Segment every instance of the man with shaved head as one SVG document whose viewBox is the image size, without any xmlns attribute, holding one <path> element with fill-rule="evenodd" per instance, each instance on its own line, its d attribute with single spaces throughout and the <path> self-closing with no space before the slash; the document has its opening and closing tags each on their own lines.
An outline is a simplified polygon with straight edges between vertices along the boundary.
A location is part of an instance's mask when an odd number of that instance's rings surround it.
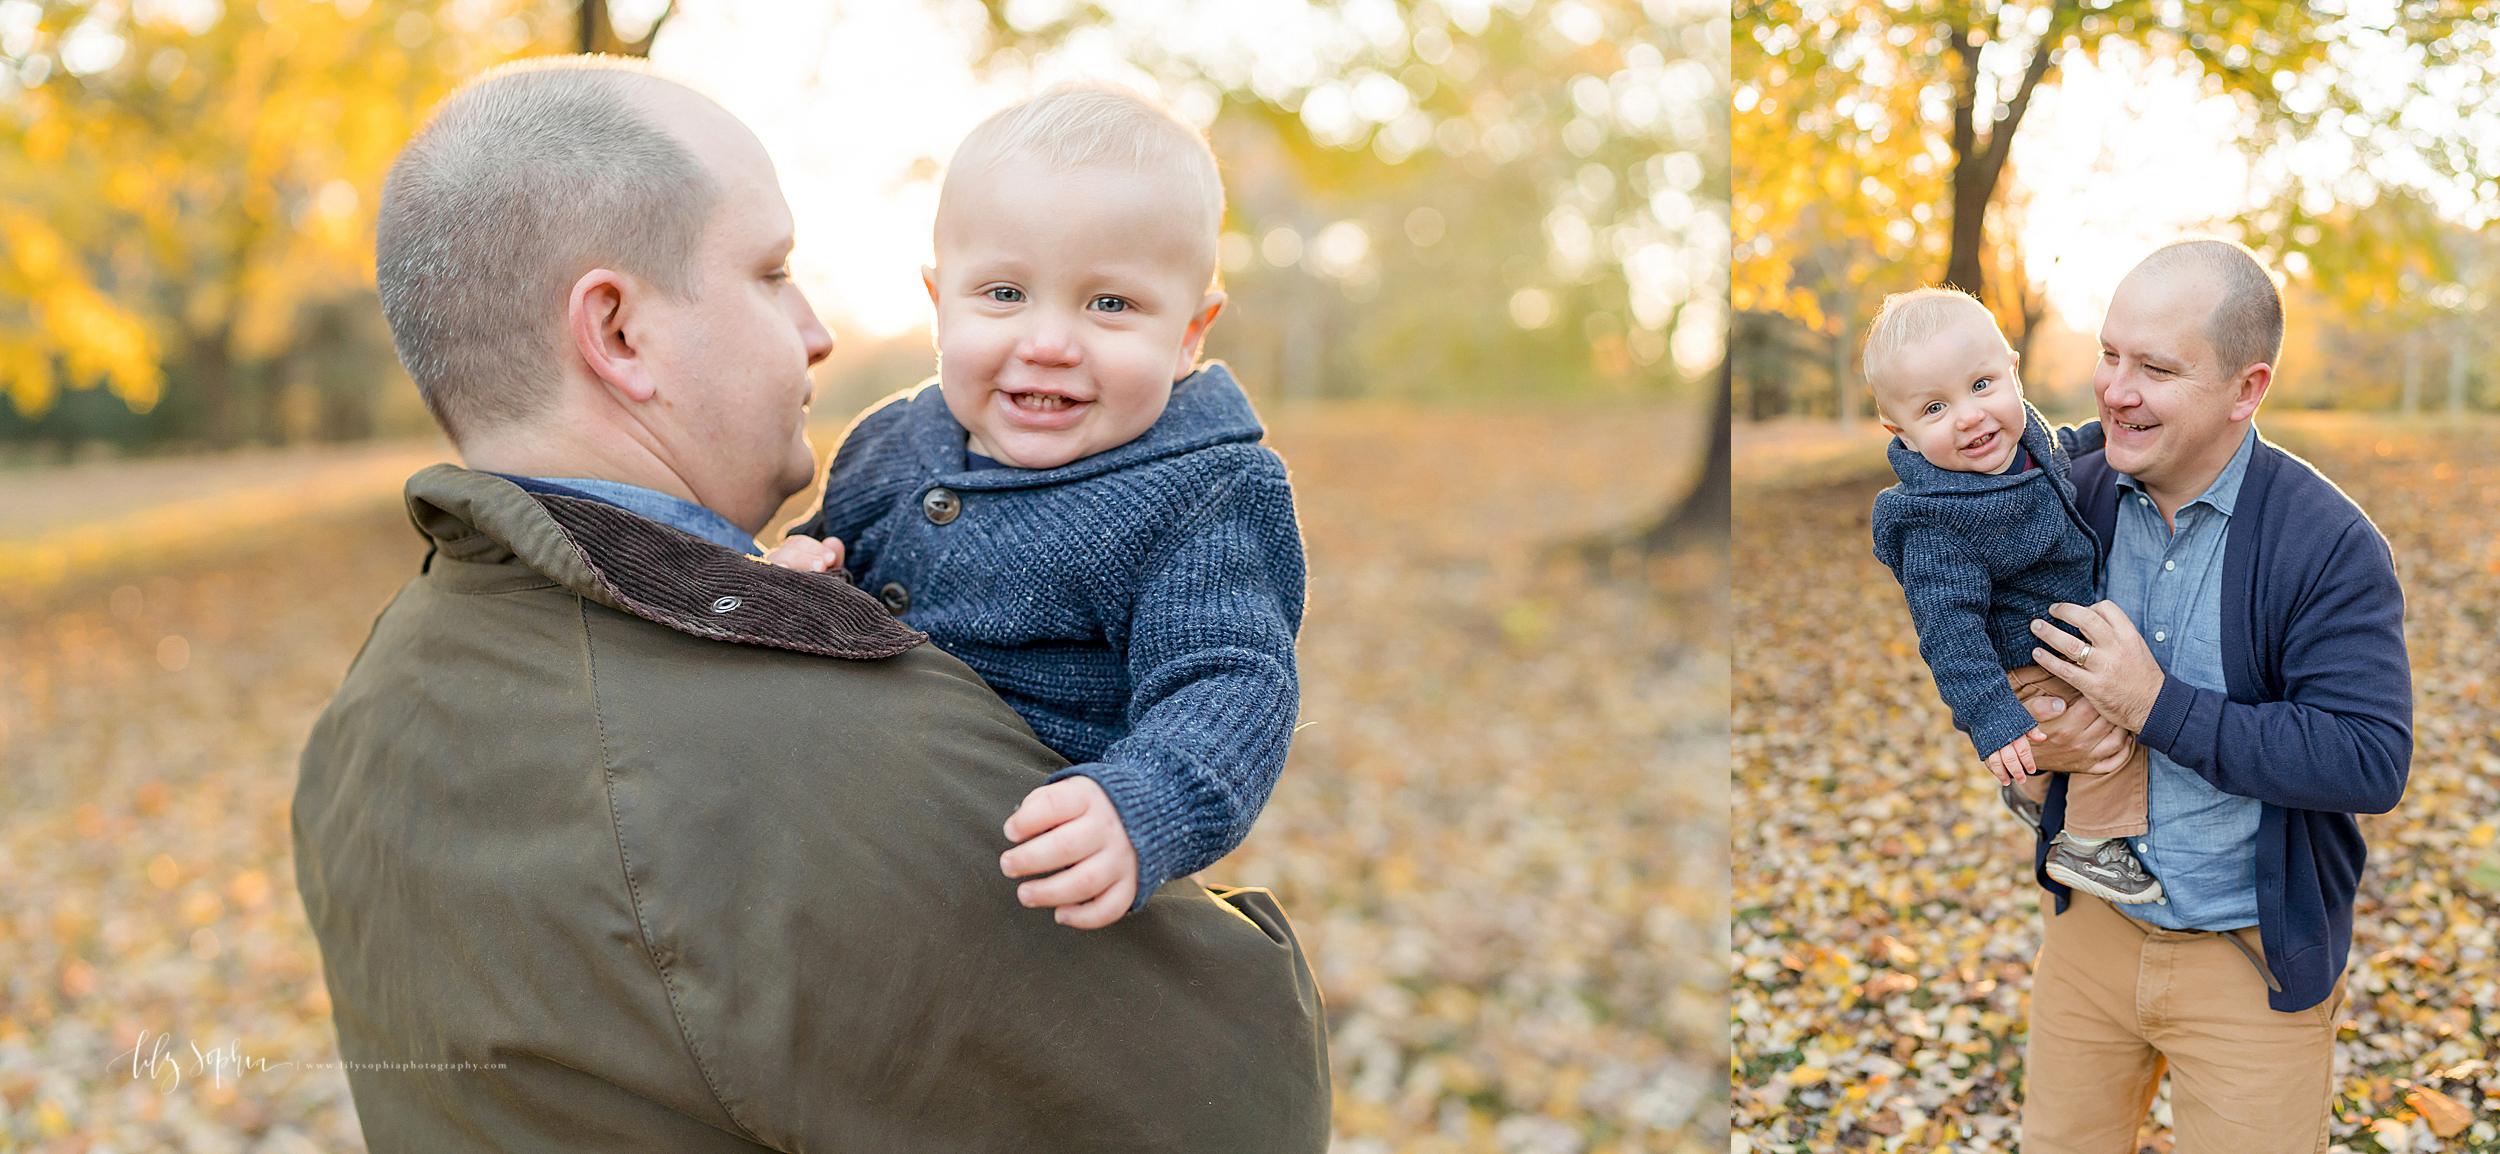
<svg viewBox="0 0 2500 1154">
<path fill-rule="evenodd" d="M 2094 387 L 2107 448 L 2074 461 L 2078 505 L 2100 542 L 2105 601 L 2050 609 L 2082 637 L 2037 620 L 2039 666 L 2079 689 L 2085 700 L 2048 722 L 2036 755 L 2053 774 L 2041 819 L 2041 846 L 2064 826 L 2067 772 L 2085 772 L 2127 733 L 2149 750 L 2148 831 L 2132 845 L 2167 893 L 2167 903 L 2118 907 L 2035 874 L 2052 896 L 2032 990 L 2022 1142 L 2026 1153 L 2129 1151 L 2166 1065 L 2179 1153 L 2324 1151 L 2353 900 L 2366 853 L 2354 815 L 2392 810 L 2403 793 L 2411 751 L 2411 695 L 2400 590 L 2388 546 L 2364 513 L 2309 465 L 2260 438 L 2252 421 L 2273 380 L 2284 328 L 2280 294 L 2253 254 L 2231 242 L 2197 239 L 2157 249 L 2119 284 L 2103 321 Z"/>
<path fill-rule="evenodd" d="M 970 670 L 842 579 L 758 564 L 753 535 L 811 476 L 808 370 L 833 344 L 788 276 L 792 218 L 757 138 L 712 101 L 618 60 L 541 61 L 487 75 L 449 97 L 391 170 L 378 219 L 377 279 L 402 360 L 469 467 L 434 466 L 409 480 L 406 506 L 431 551 L 382 616 L 306 747 L 293 813 L 298 884 L 316 936 L 360 1122 L 372 1150 L 931 1150 L 1320 1151 L 1328 1139 L 1329 1090 L 1319 993 L 1288 923 L 1267 894 L 1173 883 L 1113 927 L 1083 932 L 1021 905 L 998 863 L 1007 815 L 1064 763 Z"/>
</svg>

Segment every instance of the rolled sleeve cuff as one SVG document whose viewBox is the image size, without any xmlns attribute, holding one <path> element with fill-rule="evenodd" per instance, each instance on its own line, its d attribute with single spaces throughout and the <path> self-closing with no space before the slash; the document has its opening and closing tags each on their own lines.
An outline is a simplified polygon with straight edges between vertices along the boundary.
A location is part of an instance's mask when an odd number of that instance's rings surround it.
<svg viewBox="0 0 2500 1154">
<path fill-rule="evenodd" d="M 1982 759 L 2031 732 L 2038 724 L 2011 689 L 2000 681 L 1977 707 L 1967 727 L 1974 748 Z"/>
<path fill-rule="evenodd" d="M 2201 695 L 2224 696 L 2214 691 L 2201 689 L 2165 673 L 2164 683 L 2137 739 L 2144 746 L 2171 756 Z"/>
</svg>

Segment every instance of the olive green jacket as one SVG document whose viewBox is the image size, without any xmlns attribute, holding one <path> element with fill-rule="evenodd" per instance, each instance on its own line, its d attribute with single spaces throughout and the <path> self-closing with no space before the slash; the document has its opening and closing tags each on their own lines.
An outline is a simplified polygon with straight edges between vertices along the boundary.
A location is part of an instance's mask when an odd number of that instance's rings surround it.
<svg viewBox="0 0 2500 1154">
<path fill-rule="evenodd" d="M 298 885 L 320 944 L 342 1052 L 367 1142 L 375 1151 L 1321 1151 L 1330 1106 L 1321 997 L 1286 919 L 1266 892 L 1174 885 L 1111 928 L 1081 932 L 1019 905 L 998 866 L 1005 817 L 1062 762 L 975 675 L 835 576 L 774 569 L 601 503 L 527 492 L 494 476 L 438 465 L 410 479 L 406 504 L 433 551 L 377 623 L 305 750 L 293 814 Z"/>
</svg>

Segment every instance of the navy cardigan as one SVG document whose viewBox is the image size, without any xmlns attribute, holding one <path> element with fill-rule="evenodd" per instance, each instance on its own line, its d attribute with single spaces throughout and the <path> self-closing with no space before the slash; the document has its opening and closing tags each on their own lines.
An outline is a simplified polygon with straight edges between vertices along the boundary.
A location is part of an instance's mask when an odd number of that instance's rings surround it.
<svg viewBox="0 0 2500 1154">
<path fill-rule="evenodd" d="M 2402 799 L 2412 752 L 2412 691 L 2403 628 L 2403 599 L 2388 544 L 2359 507 L 2305 462 L 2260 438 L 2237 499 L 2224 548 L 2220 638 L 2227 692 L 2215 692 L 2168 677 L 2137 740 L 2225 792 L 2262 801 L 2255 866 L 2261 932 L 2267 964 L 2282 986 L 2268 997 L 2272 1009 L 2290 1013 L 2325 1001 L 2343 971 L 2350 948 L 2353 900 L 2367 852 L 2354 814 L 2388 812 Z M 2078 457 L 2071 468 L 2080 506 L 2107 554 L 2123 492 L 2102 453 Z M 2047 839 L 2062 829 L 2067 778 L 2057 774 L 2050 783 L 2034 874 L 2063 913 L 2070 891 L 2044 874 Z"/>
<path fill-rule="evenodd" d="M 966 436 L 933 381 L 895 395 L 858 417 L 831 461 L 821 512 L 793 531 L 844 540 L 851 579 L 982 676 L 1047 745 L 1075 764 L 1052 777 L 1092 777 L 1113 801 L 1138 858 L 1138 905 L 1166 881 L 1199 871 L 1236 847 L 1249 831 L 1280 773 L 1298 714 L 1295 643 L 1303 609 L 1305 566 L 1285 464 L 1260 442 L 1264 430 L 1223 364 L 1210 363 L 1175 385 L 1161 418 L 1131 442 L 1049 470 L 967 466 Z"/>
</svg>

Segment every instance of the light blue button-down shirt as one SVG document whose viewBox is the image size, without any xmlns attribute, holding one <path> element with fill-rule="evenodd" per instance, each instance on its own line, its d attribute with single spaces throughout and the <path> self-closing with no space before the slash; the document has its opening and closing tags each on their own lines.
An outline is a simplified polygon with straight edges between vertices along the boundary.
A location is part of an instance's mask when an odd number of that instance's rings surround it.
<svg viewBox="0 0 2500 1154">
<path fill-rule="evenodd" d="M 624 483 L 594 478 L 545 477 L 532 479 L 577 490 L 631 512 L 751 556 L 762 553 L 754 537 L 709 508 L 662 492 Z"/>
<path fill-rule="evenodd" d="M 2226 690 L 2220 642 L 2223 560 L 2230 519 L 2257 438 L 2252 427 L 2225 468 L 2203 494 L 2177 511 L 2175 533 L 2137 480 L 2122 474 L 2118 478 L 2120 506 L 2106 574 L 2105 597 L 2126 612 L 2167 674 L 2202 689 Z M 2262 807 L 2256 799 L 2224 793 L 2158 751 L 2149 752 L 2148 834 L 2131 840 L 2143 865 L 2162 882 L 2168 903 L 2136 905 L 2126 912 L 2144 921 L 2174 929 L 2227 930 L 2258 924 L 2254 845 Z"/>
</svg>

